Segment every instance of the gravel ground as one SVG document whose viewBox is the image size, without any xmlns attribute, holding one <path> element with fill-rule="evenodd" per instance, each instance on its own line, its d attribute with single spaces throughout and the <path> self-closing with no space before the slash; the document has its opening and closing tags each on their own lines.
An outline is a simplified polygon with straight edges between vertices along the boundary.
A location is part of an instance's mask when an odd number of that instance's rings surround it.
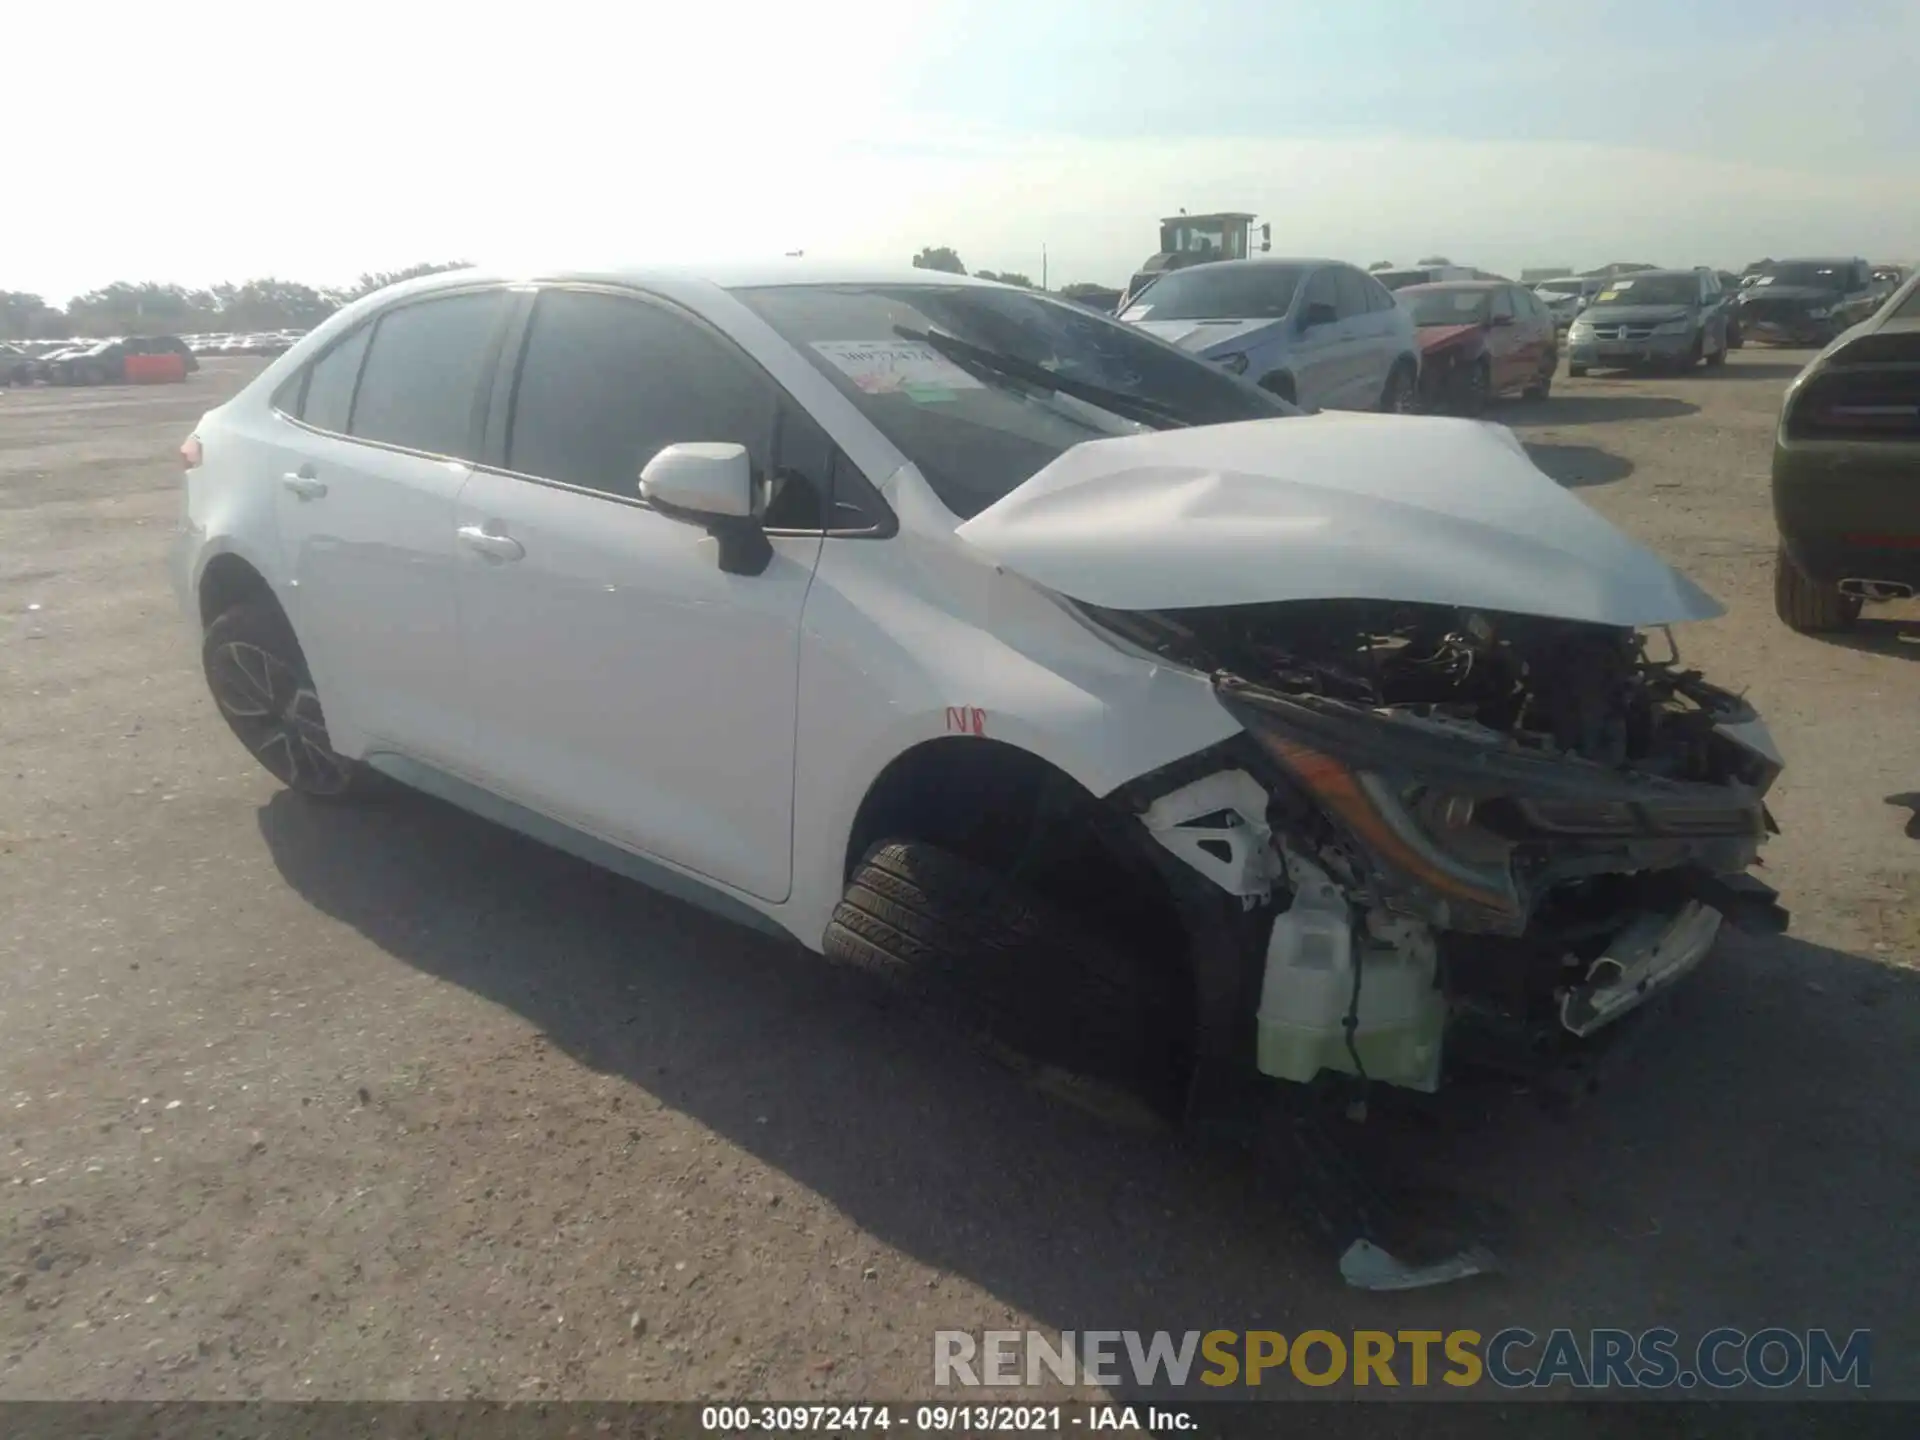
<svg viewBox="0 0 1920 1440">
<path fill-rule="evenodd" d="M 212 362 L 184 388 L 0 392 L 0 1199 L 0 1397 L 913 1397 L 928 1394 L 935 1328 L 1471 1328 L 1872 1326 L 1877 1392 L 1920 1395 L 1920 1259 L 1910 1241 L 1920 1162 L 1911 1111 L 1920 1065 L 1920 821 L 1887 797 L 1920 791 L 1920 624 L 1886 611 L 1845 644 L 1793 636 L 1772 617 L 1766 463 L 1780 393 L 1804 355 L 1748 349 L 1719 375 L 1563 381 L 1549 403 L 1499 406 L 1547 470 L 1725 599 L 1730 615 L 1680 635 L 1687 658 L 1752 691 L 1788 756 L 1769 868 L 1795 915 L 1790 938 L 1726 940 L 1605 1091 L 1565 1119 L 1518 1095 L 1469 1092 L 1405 1147 L 1409 1173 L 1509 1216 L 1511 1274 L 1444 1290 L 1388 1297 L 1348 1292 L 1296 1221 L 1271 1170 L 1062 1105 L 932 1024 L 891 1013 L 816 961 L 426 800 L 336 812 L 282 795 L 230 740 L 208 700 L 160 563 L 179 500 L 172 453 L 197 415 L 253 373 L 249 362 Z"/>
</svg>

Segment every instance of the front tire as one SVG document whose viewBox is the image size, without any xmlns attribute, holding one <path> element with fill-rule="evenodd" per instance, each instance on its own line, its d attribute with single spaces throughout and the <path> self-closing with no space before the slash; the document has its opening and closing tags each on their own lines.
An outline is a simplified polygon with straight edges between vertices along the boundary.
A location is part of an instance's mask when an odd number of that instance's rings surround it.
<svg viewBox="0 0 1920 1440">
<path fill-rule="evenodd" d="M 1490 364 L 1483 358 L 1470 369 L 1461 386 L 1459 400 L 1460 414 L 1469 417 L 1477 417 L 1483 414 L 1488 405 L 1491 391 Z"/>
<path fill-rule="evenodd" d="M 356 798 L 373 787 L 373 772 L 333 751 L 314 682 L 288 620 L 270 599 L 258 597 L 235 604 L 208 625 L 203 642 L 203 667 L 212 695 L 230 729 L 260 764 L 282 784 L 302 794 L 329 800 Z"/>
<path fill-rule="evenodd" d="M 1859 618 L 1862 602 L 1859 598 L 1842 594 L 1838 589 L 1818 584 L 1795 564 L 1783 544 L 1777 549 L 1775 568 L 1775 600 L 1777 616 L 1791 629 L 1804 635 L 1842 632 L 1852 628 Z"/>
<path fill-rule="evenodd" d="M 1410 413 L 1414 410 L 1415 388 L 1414 375 L 1405 362 L 1394 364 L 1386 381 L 1379 407 L 1381 413 L 1400 414 Z"/>
<path fill-rule="evenodd" d="M 1123 1085 L 1164 1111 L 1176 1108 L 1186 1071 L 1188 1005 L 1172 969 L 1093 932 L 1085 923 L 989 868 L 919 840 L 895 839 L 876 844 L 859 866 L 826 929 L 823 948 L 829 958 L 876 976 L 891 987 L 1034 1060 Z"/>
</svg>

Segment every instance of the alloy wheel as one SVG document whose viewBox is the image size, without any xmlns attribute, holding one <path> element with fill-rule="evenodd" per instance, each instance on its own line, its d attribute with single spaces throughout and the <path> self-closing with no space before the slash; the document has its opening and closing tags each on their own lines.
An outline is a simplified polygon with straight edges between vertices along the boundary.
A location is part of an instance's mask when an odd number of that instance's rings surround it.
<svg viewBox="0 0 1920 1440">
<path fill-rule="evenodd" d="M 292 788 L 318 795 L 336 795 L 345 791 L 352 777 L 347 762 L 332 750 L 317 693 L 287 661 L 257 645 L 235 639 L 217 647 L 209 656 L 208 673 L 211 690 L 230 726 L 270 773 Z"/>
</svg>

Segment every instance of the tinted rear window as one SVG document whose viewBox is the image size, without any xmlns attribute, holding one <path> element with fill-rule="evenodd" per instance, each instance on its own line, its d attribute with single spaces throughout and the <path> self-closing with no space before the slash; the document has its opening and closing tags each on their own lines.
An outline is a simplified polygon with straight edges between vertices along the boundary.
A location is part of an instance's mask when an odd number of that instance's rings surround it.
<svg viewBox="0 0 1920 1440">
<path fill-rule="evenodd" d="M 476 400 L 482 381 L 491 377 L 492 342 L 505 297 L 501 291 L 460 294 L 411 303 L 385 313 L 376 324 L 354 402 L 351 429 L 355 436 L 434 454 L 471 459 Z"/>
</svg>

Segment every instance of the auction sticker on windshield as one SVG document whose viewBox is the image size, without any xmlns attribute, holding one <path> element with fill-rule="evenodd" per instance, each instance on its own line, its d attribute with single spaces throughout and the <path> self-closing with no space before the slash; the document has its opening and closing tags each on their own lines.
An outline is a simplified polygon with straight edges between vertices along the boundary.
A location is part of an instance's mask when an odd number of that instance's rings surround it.
<svg viewBox="0 0 1920 1440">
<path fill-rule="evenodd" d="M 980 381 L 925 343 L 897 340 L 867 341 L 814 341 L 811 346 L 867 394 L 902 394 L 915 401 L 928 402 L 950 399 L 955 391 L 985 388 Z"/>
</svg>

